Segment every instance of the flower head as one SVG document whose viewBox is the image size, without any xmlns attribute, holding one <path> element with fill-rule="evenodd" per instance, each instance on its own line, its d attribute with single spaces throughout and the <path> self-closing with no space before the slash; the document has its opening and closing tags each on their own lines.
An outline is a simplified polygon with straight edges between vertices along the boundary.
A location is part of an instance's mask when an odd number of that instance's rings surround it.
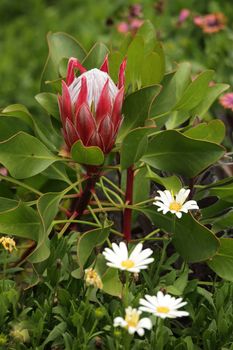
<svg viewBox="0 0 233 350">
<path fill-rule="evenodd" d="M 138 333 L 139 336 L 143 336 L 145 332 L 144 329 L 146 329 L 150 330 L 152 327 L 152 323 L 150 319 L 148 318 L 144 318 L 140 319 L 141 311 L 138 310 L 129 306 L 129 307 L 125 309 L 125 318 L 120 317 L 116 317 L 114 320 L 114 327 L 118 327 L 119 326 L 127 329 L 130 334 Z"/>
<path fill-rule="evenodd" d="M 154 261 L 154 258 L 148 258 L 154 252 L 149 248 L 142 250 L 143 246 L 140 242 L 134 249 L 130 255 L 129 255 L 127 247 L 125 243 L 121 242 L 119 246 L 115 243 L 112 244 L 112 249 L 106 247 L 103 254 L 108 262 L 107 263 L 108 266 L 122 270 L 125 270 L 133 273 L 138 272 L 142 269 L 146 269 L 150 263 Z"/>
<path fill-rule="evenodd" d="M 140 299 L 140 305 L 139 310 L 151 313 L 155 315 L 164 319 L 165 318 L 173 318 L 185 316 L 187 316 L 190 314 L 186 311 L 181 311 L 177 309 L 179 309 L 183 306 L 187 304 L 187 302 L 182 302 L 182 298 L 177 299 L 168 294 L 164 294 L 160 291 L 159 291 L 156 296 L 145 295 L 145 299 Z"/>
<path fill-rule="evenodd" d="M 178 21 L 179 24 L 182 24 L 190 15 L 190 11 L 189 9 L 185 9 L 185 8 L 181 10 L 179 14 Z"/>
<path fill-rule="evenodd" d="M 103 284 L 99 275 L 93 268 L 90 268 L 85 270 L 85 278 L 84 276 L 85 281 L 88 286 L 92 286 L 101 289 L 103 288 Z"/>
<path fill-rule="evenodd" d="M 223 13 L 217 12 L 219 13 L 214 13 L 203 16 L 198 16 L 194 17 L 194 24 L 202 29 L 204 33 L 210 34 L 218 32 L 223 29 L 225 28 L 226 18 Z"/>
<path fill-rule="evenodd" d="M 233 92 L 229 92 L 231 93 L 227 93 L 220 97 L 220 103 L 223 107 L 227 109 L 231 109 L 233 112 Z"/>
<path fill-rule="evenodd" d="M 185 202 L 191 190 L 187 190 L 183 188 L 174 196 L 169 190 L 161 191 L 157 192 L 161 195 L 155 197 L 155 202 L 152 203 L 160 208 L 156 210 L 161 211 L 165 214 L 168 212 L 170 212 L 180 218 L 182 217 L 182 212 L 186 213 L 189 211 L 187 210 L 199 209 L 199 208 L 196 201 L 194 200 L 190 200 L 186 202 Z"/>
<path fill-rule="evenodd" d="M 2 244 L 2 246 L 3 246 L 5 250 L 9 251 L 10 254 L 15 248 L 16 250 L 16 244 L 14 240 L 15 239 L 13 239 L 9 237 L 1 237 L 0 240 L 0 244 Z"/>
<path fill-rule="evenodd" d="M 122 121 L 122 117 L 121 112 L 124 94 L 124 76 L 126 65 L 126 59 L 121 63 L 119 74 L 119 81 L 117 87 L 108 74 L 108 58 L 106 58 L 100 69 L 95 68 L 88 71 L 82 66 L 78 60 L 74 58 L 69 59 L 66 81 L 62 81 L 62 96 L 58 95 L 58 100 L 63 128 L 63 134 L 68 150 L 70 150 L 72 146 L 76 141 L 81 140 L 84 146 L 97 146 L 106 154 L 110 152 L 115 142 L 116 136 Z M 76 77 L 74 71 L 75 69 L 79 70 L 81 74 L 79 77 Z"/>
</svg>

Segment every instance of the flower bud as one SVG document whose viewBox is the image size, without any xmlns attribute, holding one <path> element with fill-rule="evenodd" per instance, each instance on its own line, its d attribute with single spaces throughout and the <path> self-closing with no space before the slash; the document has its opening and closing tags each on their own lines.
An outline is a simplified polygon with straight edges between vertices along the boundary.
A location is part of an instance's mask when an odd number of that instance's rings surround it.
<svg viewBox="0 0 233 350">
<path fill-rule="evenodd" d="M 126 65 L 125 59 L 120 66 L 119 79 L 117 87 L 108 74 L 108 61 L 107 57 L 100 69 L 95 68 L 88 71 L 80 64 L 78 60 L 74 58 L 70 58 L 68 66 L 66 82 L 62 80 L 62 95 L 58 97 L 59 106 L 63 129 L 63 135 L 69 152 L 74 143 L 81 139 L 84 146 L 96 146 L 100 148 L 104 154 L 108 154 L 111 150 L 115 142 L 116 136 L 122 121 L 122 117 L 121 112 L 124 94 L 124 77 Z M 81 74 L 78 78 L 74 74 L 74 68 L 79 70 Z"/>
<path fill-rule="evenodd" d="M 84 275 L 85 281 L 87 286 L 92 286 L 96 288 L 101 289 L 103 288 L 103 284 L 99 275 L 93 268 L 90 268 L 85 270 L 85 277 Z"/>
</svg>

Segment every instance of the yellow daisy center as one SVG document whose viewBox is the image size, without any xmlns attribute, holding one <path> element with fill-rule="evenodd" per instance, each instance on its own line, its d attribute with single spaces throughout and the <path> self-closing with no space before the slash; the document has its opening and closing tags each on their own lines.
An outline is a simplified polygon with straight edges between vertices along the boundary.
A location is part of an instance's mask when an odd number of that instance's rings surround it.
<svg viewBox="0 0 233 350">
<path fill-rule="evenodd" d="M 135 265 L 134 261 L 133 261 L 129 259 L 125 260 L 121 262 L 121 266 L 127 269 L 133 268 Z"/>
<path fill-rule="evenodd" d="M 169 209 L 172 210 L 176 211 L 176 212 L 180 211 L 180 210 L 182 207 L 183 206 L 179 203 L 175 201 L 173 202 L 169 205 Z"/>
<path fill-rule="evenodd" d="M 125 320 L 127 323 L 127 327 L 134 327 L 134 329 L 137 325 L 139 321 L 139 314 L 135 312 L 131 312 L 133 313 L 130 313 L 125 316 Z"/>
<path fill-rule="evenodd" d="M 169 313 L 170 309 L 168 307 L 164 306 L 160 306 L 156 308 L 158 309 L 156 311 L 159 313 L 165 313 L 165 314 Z"/>
</svg>

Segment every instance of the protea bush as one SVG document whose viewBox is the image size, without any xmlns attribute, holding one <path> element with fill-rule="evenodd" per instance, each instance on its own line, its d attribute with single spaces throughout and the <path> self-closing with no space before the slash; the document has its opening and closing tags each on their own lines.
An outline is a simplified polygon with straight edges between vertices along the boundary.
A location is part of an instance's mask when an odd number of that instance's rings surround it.
<svg viewBox="0 0 233 350">
<path fill-rule="evenodd" d="M 21 104 L 11 105 L 1 110 L 0 175 L 0 257 L 1 269 L 0 292 L 0 345 L 4 349 L 58 350 L 111 349 L 202 350 L 232 349 L 233 337 L 232 315 L 233 279 L 232 201 L 233 193 L 231 139 L 221 119 L 211 113 L 210 108 L 218 97 L 229 87 L 225 83 L 213 83 L 213 70 L 204 70 L 194 77 L 189 63 L 185 62 L 166 67 L 163 45 L 156 39 L 155 30 L 149 21 L 144 21 L 136 31 L 125 36 L 119 48 L 109 49 L 99 42 L 88 52 L 72 37 L 64 33 L 52 33 L 48 35 L 49 54 L 42 74 L 41 89 L 36 98 L 42 108 L 36 116 Z M 141 12 L 134 8 L 140 18 Z"/>
</svg>

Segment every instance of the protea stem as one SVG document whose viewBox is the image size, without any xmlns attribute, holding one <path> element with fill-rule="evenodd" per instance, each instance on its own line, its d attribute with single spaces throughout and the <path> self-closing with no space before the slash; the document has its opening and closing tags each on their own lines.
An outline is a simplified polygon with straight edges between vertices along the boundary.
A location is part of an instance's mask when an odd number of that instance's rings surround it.
<svg viewBox="0 0 233 350">
<path fill-rule="evenodd" d="M 76 214 L 75 218 L 78 219 L 82 216 L 83 213 L 90 201 L 92 194 L 93 191 L 95 187 L 95 185 L 99 178 L 99 174 L 93 174 L 89 176 L 86 183 L 84 191 L 83 191 L 78 199 L 77 205 L 75 200 L 75 208 L 73 204 L 73 209 L 76 213 Z"/>
<path fill-rule="evenodd" d="M 132 205 L 133 199 L 133 191 L 134 173 L 133 166 L 132 166 L 127 169 L 127 179 L 126 188 L 125 201 L 127 205 Z M 125 208 L 124 212 L 123 221 L 123 232 L 125 240 L 129 242 L 131 239 L 131 227 L 132 213 L 132 209 L 128 208 Z"/>
</svg>

